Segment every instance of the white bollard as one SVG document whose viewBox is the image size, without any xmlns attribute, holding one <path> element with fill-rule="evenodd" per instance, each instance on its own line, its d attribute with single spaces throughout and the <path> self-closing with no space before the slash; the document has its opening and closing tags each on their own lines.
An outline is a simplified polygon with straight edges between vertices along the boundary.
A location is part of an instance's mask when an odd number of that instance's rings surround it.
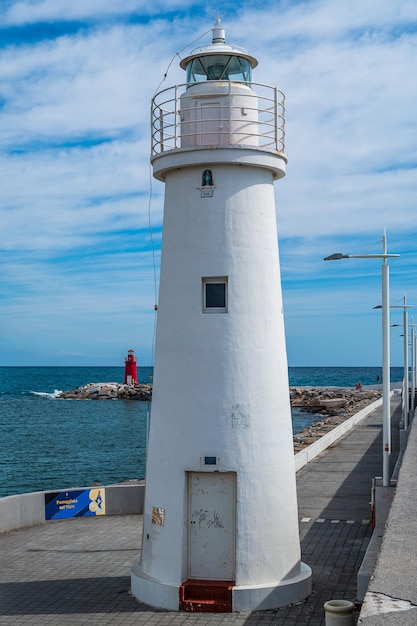
<svg viewBox="0 0 417 626">
<path fill-rule="evenodd" d="M 351 601 L 345 600 L 331 600 L 324 603 L 325 615 L 325 626 L 355 626 L 355 619 L 353 613 L 354 609 L 354 605 Z"/>
</svg>

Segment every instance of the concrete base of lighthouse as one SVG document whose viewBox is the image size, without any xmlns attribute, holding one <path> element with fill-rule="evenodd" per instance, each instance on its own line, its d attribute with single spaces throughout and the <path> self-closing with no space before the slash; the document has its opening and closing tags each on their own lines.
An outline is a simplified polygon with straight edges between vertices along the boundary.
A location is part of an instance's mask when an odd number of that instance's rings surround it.
<svg viewBox="0 0 417 626">
<path fill-rule="evenodd" d="M 286 606 L 298 602 L 306 598 L 312 592 L 312 570 L 308 565 L 301 563 L 300 573 L 296 576 L 282 581 L 250 586 L 240 586 L 234 587 L 232 592 L 233 604 L 233 610 L 239 611 L 267 610 Z"/>
<path fill-rule="evenodd" d="M 179 590 L 180 586 L 167 584 L 147 576 L 142 570 L 140 563 L 135 563 L 131 570 L 131 594 L 138 600 L 154 607 L 175 611 L 179 611 Z"/>
<path fill-rule="evenodd" d="M 242 586 L 234 586 L 232 590 L 232 611 L 243 611 L 266 610 L 278 608 L 301 601 L 311 594 L 312 587 L 312 572 L 310 567 L 301 562 L 300 571 L 298 575 L 282 581 L 273 581 L 265 584 Z M 179 611 L 179 585 L 172 585 L 150 578 L 142 571 L 140 563 L 136 563 L 131 569 L 131 592 L 136 599 L 149 605 L 158 608 L 175 611 Z"/>
</svg>

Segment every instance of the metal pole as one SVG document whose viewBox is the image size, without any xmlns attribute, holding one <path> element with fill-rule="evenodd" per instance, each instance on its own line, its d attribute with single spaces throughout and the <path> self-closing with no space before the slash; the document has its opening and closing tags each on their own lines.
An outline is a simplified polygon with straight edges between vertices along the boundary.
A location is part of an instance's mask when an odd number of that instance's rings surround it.
<svg viewBox="0 0 417 626">
<path fill-rule="evenodd" d="M 410 413 L 412 418 L 414 414 L 415 394 L 415 348 L 414 333 L 414 329 L 413 316 L 411 319 L 411 392 Z"/>
<path fill-rule="evenodd" d="M 275 141 L 275 148 L 278 152 L 279 148 L 278 141 L 278 94 L 276 86 L 274 89 L 274 121 L 275 129 L 274 127 Z"/>
<path fill-rule="evenodd" d="M 415 326 L 413 326 L 412 344 L 413 358 L 413 380 L 414 390 L 415 392 L 416 382 L 416 337 Z M 413 408 L 415 408 L 415 397 L 414 399 Z"/>
<path fill-rule="evenodd" d="M 407 432 L 408 429 L 409 409 L 409 383 L 408 360 L 408 316 L 406 304 L 406 294 L 404 294 L 404 309 L 403 313 L 404 339 L 404 412 L 403 416 L 404 424 L 404 428 Z"/>
<path fill-rule="evenodd" d="M 374 308 L 382 308 L 382 345 L 383 367 L 383 430 L 383 486 L 386 487 L 390 486 L 390 475 L 391 432 L 390 405 L 390 366 L 389 307 L 389 270 L 387 259 L 400 256 L 397 254 L 387 254 L 387 247 L 386 232 L 384 228 L 382 241 L 383 245 L 383 253 L 379 254 L 353 255 L 338 253 L 325 257 L 325 261 L 347 258 L 383 258 L 382 271 L 382 305 Z"/>
<path fill-rule="evenodd" d="M 160 146 L 160 152 L 164 152 L 164 120 L 162 108 L 159 108 L 159 126 Z"/>
<path fill-rule="evenodd" d="M 410 410 L 410 415 L 412 419 L 414 412 L 414 405 L 415 383 L 414 371 L 415 367 L 414 352 L 415 352 L 414 347 L 415 349 L 414 342 L 414 318 L 411 318 L 411 339 L 410 343 L 411 347 L 411 387 Z"/>
<path fill-rule="evenodd" d="M 383 486 L 386 487 L 390 485 L 390 455 L 391 451 L 390 396 L 390 356 L 389 333 L 389 270 L 386 255 L 383 260 L 382 269 L 382 333 L 383 355 L 383 419 Z M 387 247 L 386 234 L 384 229 L 383 240 L 383 254 L 387 255 Z"/>
<path fill-rule="evenodd" d="M 175 89 L 175 103 L 174 108 L 175 106 L 174 117 L 174 148 L 178 148 L 181 147 L 180 140 L 181 136 L 180 129 L 181 120 L 180 113 L 179 100 L 178 91 L 178 87 L 176 84 Z"/>
<path fill-rule="evenodd" d="M 232 92 L 231 87 L 233 82 L 229 81 L 228 90 L 228 120 L 227 118 L 228 126 L 228 144 L 231 145 L 232 143 Z M 220 117 L 222 118 L 222 113 L 220 113 Z M 220 106 L 220 110 L 221 112 L 221 108 Z"/>
</svg>

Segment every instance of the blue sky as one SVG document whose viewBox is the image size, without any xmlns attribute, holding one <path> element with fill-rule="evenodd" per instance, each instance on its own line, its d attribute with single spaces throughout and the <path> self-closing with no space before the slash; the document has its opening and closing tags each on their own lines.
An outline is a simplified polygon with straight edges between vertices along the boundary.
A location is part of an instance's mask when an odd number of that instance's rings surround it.
<svg viewBox="0 0 417 626">
<path fill-rule="evenodd" d="M 152 364 L 155 292 L 153 256 L 158 277 L 164 187 L 160 182 L 150 180 L 150 100 L 170 67 L 163 87 L 183 82 L 186 76 L 177 63 L 195 47 L 211 42 L 207 32 L 214 22 L 216 7 L 180 0 L 104 2 L 97 0 L 2 0 L 0 7 L 0 322 L 0 365 L 122 365 L 128 349 L 134 349 L 140 365 Z M 417 316 L 417 156 L 415 60 L 417 56 L 417 3 L 413 0 L 353 0 L 336 3 L 332 0 L 281 1 L 267 2 L 223 2 L 220 13 L 228 42 L 242 46 L 259 61 L 253 80 L 277 86 L 286 94 L 286 149 L 289 159 L 286 178 L 275 184 L 288 359 L 290 366 L 364 366 L 381 364 L 381 313 L 372 309 L 381 302 L 381 261 L 368 259 L 323 263 L 323 257 L 337 251 L 353 254 L 382 252 L 381 235 L 386 227 L 389 252 L 402 255 L 390 261 L 391 305 L 401 305 L 404 291 Z M 401 366 L 403 357 L 401 330 L 392 328 L 391 364 Z M 402 323 L 401 309 L 391 309 L 391 324 Z M 154 255 L 148 221 L 152 224 Z"/>
</svg>

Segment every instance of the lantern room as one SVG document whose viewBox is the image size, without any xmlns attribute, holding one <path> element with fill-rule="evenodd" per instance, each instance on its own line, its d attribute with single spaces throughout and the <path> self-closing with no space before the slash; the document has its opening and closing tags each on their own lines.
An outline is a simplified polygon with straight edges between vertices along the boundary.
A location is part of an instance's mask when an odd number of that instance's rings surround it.
<svg viewBox="0 0 417 626">
<path fill-rule="evenodd" d="M 258 140 L 259 109 L 257 95 L 251 88 L 251 71 L 257 64 L 257 60 L 246 53 L 243 48 L 227 45 L 225 41 L 225 33 L 218 20 L 212 31 L 212 44 L 196 49 L 179 64 L 186 72 L 186 90 L 180 97 L 181 148 L 211 145 L 242 144 L 258 146 Z"/>
</svg>

